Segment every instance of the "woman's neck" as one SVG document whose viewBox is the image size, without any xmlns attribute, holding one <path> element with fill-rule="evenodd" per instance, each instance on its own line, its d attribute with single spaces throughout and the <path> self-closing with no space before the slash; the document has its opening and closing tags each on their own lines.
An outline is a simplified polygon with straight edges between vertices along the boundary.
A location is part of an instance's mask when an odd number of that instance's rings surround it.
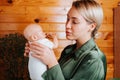
<svg viewBox="0 0 120 80">
<path fill-rule="evenodd" d="M 79 40 L 80 39 L 76 40 L 76 45 L 77 43 L 76 48 L 77 50 L 79 48 L 87 42 L 87 41 L 91 39 L 91 37 L 86 37 L 88 38 L 84 38 Z"/>
</svg>

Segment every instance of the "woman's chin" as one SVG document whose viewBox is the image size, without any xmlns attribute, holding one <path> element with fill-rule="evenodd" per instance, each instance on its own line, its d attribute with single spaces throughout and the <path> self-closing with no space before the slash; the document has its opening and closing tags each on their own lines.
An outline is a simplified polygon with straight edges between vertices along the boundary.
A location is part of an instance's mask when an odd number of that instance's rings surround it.
<svg viewBox="0 0 120 80">
<path fill-rule="evenodd" d="M 69 36 L 66 36 L 66 39 L 71 40 L 73 40 L 73 38 Z"/>
</svg>

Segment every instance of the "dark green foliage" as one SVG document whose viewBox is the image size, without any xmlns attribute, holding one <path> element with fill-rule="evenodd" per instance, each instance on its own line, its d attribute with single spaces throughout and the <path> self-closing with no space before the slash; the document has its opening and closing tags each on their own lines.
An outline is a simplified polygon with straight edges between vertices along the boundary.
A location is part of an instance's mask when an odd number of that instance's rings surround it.
<svg viewBox="0 0 120 80">
<path fill-rule="evenodd" d="M 27 65 L 28 59 L 29 58 L 24 57 L 23 52 L 24 54 L 24 49 L 26 41 L 26 40 L 22 34 L 17 33 L 13 34 L 5 35 L 4 37 L 0 38 L 0 64 L 2 63 L 2 65 L 0 65 L 0 70 L 1 69 L 2 69 L 4 65 L 5 70 L 4 71 L 2 70 L 5 75 L 4 78 L 5 76 L 5 80 L 30 80 L 29 78 Z"/>
</svg>

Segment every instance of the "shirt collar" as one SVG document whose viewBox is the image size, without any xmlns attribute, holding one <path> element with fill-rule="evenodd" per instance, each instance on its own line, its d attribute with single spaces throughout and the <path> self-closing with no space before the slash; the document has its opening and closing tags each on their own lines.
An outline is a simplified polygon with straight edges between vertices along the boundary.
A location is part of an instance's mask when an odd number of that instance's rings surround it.
<svg viewBox="0 0 120 80">
<path fill-rule="evenodd" d="M 94 46 L 95 47 L 96 44 L 95 43 L 93 38 L 92 38 L 89 40 L 83 45 L 75 51 L 75 57 L 76 59 L 83 53 L 87 50 L 91 50 Z"/>
<path fill-rule="evenodd" d="M 96 45 L 93 38 L 92 38 L 89 40 L 83 45 L 81 47 L 74 51 L 75 47 L 76 49 L 76 44 L 70 46 L 65 50 L 65 54 L 70 54 L 75 53 L 73 55 L 74 59 L 78 59 L 79 56 L 86 51 L 86 50 L 91 49 Z"/>
</svg>

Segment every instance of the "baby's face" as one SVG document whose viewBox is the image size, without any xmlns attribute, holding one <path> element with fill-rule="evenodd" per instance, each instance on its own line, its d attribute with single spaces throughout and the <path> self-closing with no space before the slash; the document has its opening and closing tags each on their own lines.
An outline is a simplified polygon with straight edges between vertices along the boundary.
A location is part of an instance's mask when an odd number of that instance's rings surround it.
<svg viewBox="0 0 120 80">
<path fill-rule="evenodd" d="M 33 39 L 31 37 L 35 36 L 36 39 L 40 39 L 45 38 L 45 35 L 40 25 L 36 24 L 31 24 L 27 26 L 24 31 L 24 35 L 27 40 L 31 41 Z"/>
<path fill-rule="evenodd" d="M 44 39 L 46 37 L 44 33 L 41 31 L 37 31 L 39 32 L 34 33 L 34 35 L 38 36 L 38 39 Z"/>
</svg>

